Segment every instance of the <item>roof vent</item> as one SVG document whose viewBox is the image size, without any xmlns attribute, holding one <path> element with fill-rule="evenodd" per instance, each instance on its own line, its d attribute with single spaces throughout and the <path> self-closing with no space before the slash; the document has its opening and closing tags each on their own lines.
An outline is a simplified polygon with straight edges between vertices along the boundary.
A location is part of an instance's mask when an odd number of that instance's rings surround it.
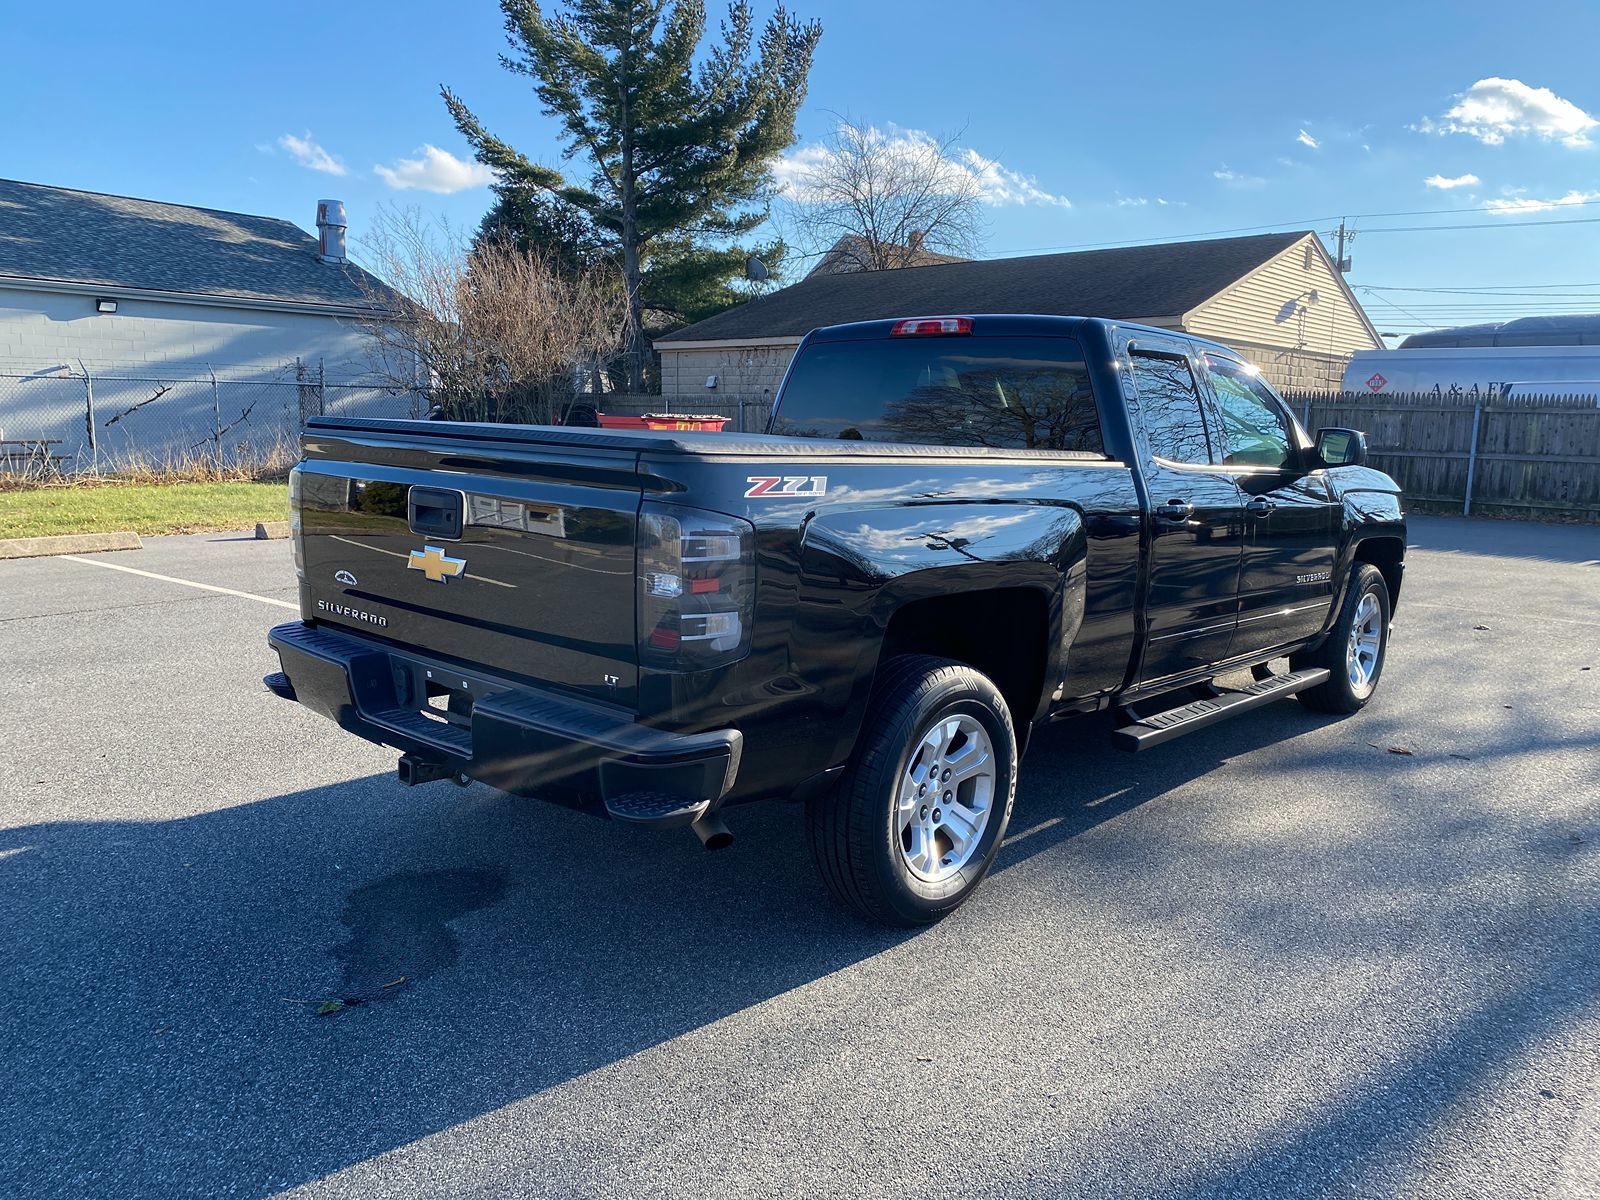
<svg viewBox="0 0 1600 1200">
<path fill-rule="evenodd" d="M 327 263 L 346 263 L 346 231 L 347 227 L 343 202 L 336 200 L 319 200 L 317 212 L 317 224 L 319 236 L 319 261 Z"/>
</svg>

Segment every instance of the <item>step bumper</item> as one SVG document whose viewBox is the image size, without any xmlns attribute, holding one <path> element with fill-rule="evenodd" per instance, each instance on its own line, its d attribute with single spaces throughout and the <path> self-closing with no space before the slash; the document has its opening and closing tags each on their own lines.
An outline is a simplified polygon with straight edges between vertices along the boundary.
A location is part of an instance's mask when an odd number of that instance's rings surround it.
<svg viewBox="0 0 1600 1200">
<path fill-rule="evenodd" d="M 597 795 L 614 818 L 653 826 L 688 824 L 715 805 L 731 790 L 737 777 L 743 738 L 736 729 L 681 734 L 640 724 L 631 714 L 322 627 L 292 622 L 272 628 L 267 638 L 283 669 L 263 680 L 269 689 L 333 720 L 344 729 L 444 769 L 519 794 L 574 801 Z M 462 698 L 465 711 L 449 721 L 426 703 L 428 691 L 442 688 Z M 673 799 L 644 802 L 643 796 Z"/>
</svg>

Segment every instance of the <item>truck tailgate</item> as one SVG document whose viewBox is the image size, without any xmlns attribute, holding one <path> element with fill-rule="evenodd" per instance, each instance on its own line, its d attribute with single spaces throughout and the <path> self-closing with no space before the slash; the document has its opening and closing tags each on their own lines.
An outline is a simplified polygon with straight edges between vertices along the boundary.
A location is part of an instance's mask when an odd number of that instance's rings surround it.
<svg viewBox="0 0 1600 1200">
<path fill-rule="evenodd" d="M 635 619 L 635 530 L 642 491 L 636 453 L 617 449 L 528 444 L 470 448 L 445 435 L 393 437 L 319 432 L 308 434 L 298 478 L 303 616 L 490 671 L 616 703 L 632 703 L 637 682 Z"/>
</svg>

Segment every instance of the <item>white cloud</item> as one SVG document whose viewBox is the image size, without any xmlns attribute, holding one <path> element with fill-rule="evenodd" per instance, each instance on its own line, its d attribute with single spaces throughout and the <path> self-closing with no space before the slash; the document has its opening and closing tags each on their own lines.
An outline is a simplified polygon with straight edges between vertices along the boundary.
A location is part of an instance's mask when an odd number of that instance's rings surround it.
<svg viewBox="0 0 1600 1200">
<path fill-rule="evenodd" d="M 1600 191 L 1587 191 L 1571 190 L 1562 196 L 1551 199 L 1539 199 L 1523 196 L 1488 200 L 1484 207 L 1495 215 L 1519 215 L 1553 210 L 1563 206 L 1582 205 L 1600 201 Z"/>
<path fill-rule="evenodd" d="M 1427 177 L 1424 181 L 1426 187 L 1444 190 L 1478 186 L 1482 181 L 1473 173 L 1466 173 L 1455 177 L 1447 177 L 1437 174 Z"/>
<path fill-rule="evenodd" d="M 1311 149 L 1318 149 L 1320 146 L 1320 142 L 1303 128 L 1299 130 L 1296 140 L 1299 143 Z"/>
<path fill-rule="evenodd" d="M 426 143 L 416 152 L 420 157 L 399 159 L 389 166 L 377 165 L 372 169 L 389 187 L 399 190 L 421 190 L 441 194 L 450 194 L 491 184 L 497 179 L 494 171 L 484 164 L 460 159 L 449 152 Z"/>
<path fill-rule="evenodd" d="M 1515 79 L 1489 77 L 1473 83 L 1437 121 L 1425 119 L 1417 127 L 1426 132 L 1467 134 L 1488 145 L 1499 145 L 1511 136 L 1530 136 L 1545 140 L 1557 140 L 1571 147 L 1590 145 L 1588 134 L 1600 120 L 1547 88 L 1534 87 Z"/>
<path fill-rule="evenodd" d="M 964 153 L 963 168 L 978 181 L 981 199 L 993 206 L 1036 204 L 1071 208 L 1071 201 L 1063 195 L 1053 194 L 1039 187 L 1035 178 L 1003 166 L 997 160 L 987 159 L 974 150 L 968 148 Z"/>
<path fill-rule="evenodd" d="M 953 184 L 974 188 L 980 201 L 993 207 L 1038 205 L 1071 208 L 1070 199 L 1042 188 L 1034 177 L 1015 170 L 970 148 L 945 156 L 938 139 L 923 131 L 890 126 L 886 132 L 871 126 L 865 134 L 877 148 L 923 167 L 931 156 L 937 156 L 937 172 Z M 805 177 L 828 163 L 833 153 L 825 143 L 811 143 L 785 153 L 773 162 L 773 173 L 780 192 L 792 200 L 805 203 Z"/>
<path fill-rule="evenodd" d="M 316 142 L 308 130 L 301 138 L 291 134 L 279 136 L 277 145 L 290 154 L 298 164 L 305 168 L 335 176 L 343 176 L 348 173 L 345 165 Z"/>
<path fill-rule="evenodd" d="M 1160 206 L 1182 206 L 1183 202 L 1173 201 L 1163 197 L 1156 197 L 1152 198 L 1141 196 L 1136 197 L 1119 197 L 1115 202 L 1118 207 L 1144 207 L 1153 204 Z"/>
<path fill-rule="evenodd" d="M 1230 186 L 1244 188 L 1261 186 L 1265 183 L 1265 179 L 1261 177 L 1237 172 L 1225 166 L 1212 172 L 1214 178 Z"/>
</svg>

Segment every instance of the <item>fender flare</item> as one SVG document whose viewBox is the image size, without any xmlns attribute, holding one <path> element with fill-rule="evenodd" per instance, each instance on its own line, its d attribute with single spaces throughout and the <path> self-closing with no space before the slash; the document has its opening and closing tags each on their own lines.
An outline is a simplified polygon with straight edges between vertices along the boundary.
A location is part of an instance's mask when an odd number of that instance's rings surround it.
<svg viewBox="0 0 1600 1200">
<path fill-rule="evenodd" d="M 1064 680 L 1068 651 L 1082 624 L 1086 600 L 1088 540 L 1083 512 L 1071 505 L 960 503 L 903 506 L 885 510 L 832 513 L 808 523 L 802 539 L 802 580 L 820 577 L 851 592 L 859 651 L 843 688 L 834 749 L 827 759 L 830 766 L 848 761 L 858 741 L 881 662 L 885 636 L 894 615 L 910 604 L 962 592 L 1031 589 L 1042 593 L 1046 603 L 1048 649 L 1041 691 L 1031 717 L 1040 720 Z M 951 532 L 965 527 L 995 531 L 983 537 L 963 538 Z"/>
</svg>

